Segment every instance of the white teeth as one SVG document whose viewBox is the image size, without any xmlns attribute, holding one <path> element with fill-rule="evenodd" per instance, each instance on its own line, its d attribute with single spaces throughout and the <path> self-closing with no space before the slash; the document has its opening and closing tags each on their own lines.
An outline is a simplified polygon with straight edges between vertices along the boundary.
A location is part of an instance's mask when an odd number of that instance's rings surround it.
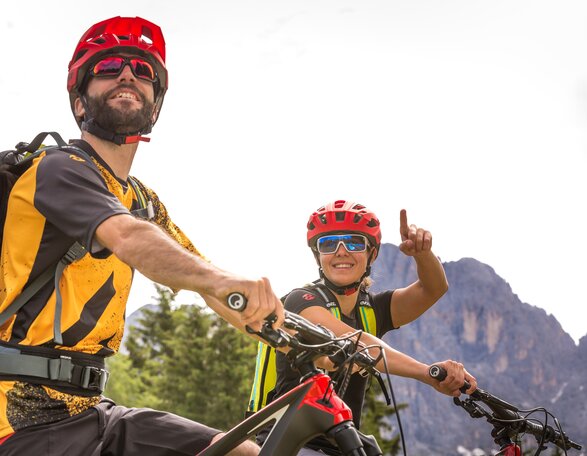
<svg viewBox="0 0 587 456">
<path fill-rule="evenodd" d="M 350 264 L 338 264 L 333 266 L 335 267 L 333 268 L 350 268 L 353 266 Z"/>
<path fill-rule="evenodd" d="M 116 96 L 116 98 L 124 98 L 129 99 L 136 100 L 136 98 L 133 94 L 129 93 L 121 92 L 123 93 L 118 93 Z"/>
</svg>

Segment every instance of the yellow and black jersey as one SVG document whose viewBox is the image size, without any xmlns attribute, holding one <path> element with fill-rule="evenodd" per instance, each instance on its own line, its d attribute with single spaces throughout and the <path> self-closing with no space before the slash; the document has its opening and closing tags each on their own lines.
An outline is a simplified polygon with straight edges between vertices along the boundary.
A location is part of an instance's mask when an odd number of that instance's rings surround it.
<svg viewBox="0 0 587 456">
<path fill-rule="evenodd" d="M 93 164 L 72 153 L 50 149 L 41 154 L 17 181 L 9 197 L 1 254 L 0 275 L 0 312 L 6 309 L 26 286 L 46 269 L 57 262 L 74 242 L 79 242 L 89 253 L 64 269 L 60 284 L 63 305 L 61 319 L 63 345 L 56 345 L 53 340 L 55 305 L 55 286 L 51 280 L 11 318 L 0 329 L 0 341 L 20 345 L 49 347 L 107 357 L 117 352 L 123 335 L 125 309 L 133 276 L 132 269 L 94 241 L 95 230 L 105 219 L 118 214 L 127 214 L 139 208 L 138 197 L 130 184 L 117 178 L 109 167 L 85 141 L 76 141 L 75 145 L 92 157 Z M 30 425 L 51 422 L 80 412 L 96 404 L 99 397 L 79 397 L 61 393 L 50 388 L 16 381 L 0 381 L 0 437 Z M 165 208 L 153 191 L 139 183 L 141 190 L 153 203 L 154 221 L 182 246 L 196 254 L 201 255 L 180 229 L 171 221 Z"/>
</svg>

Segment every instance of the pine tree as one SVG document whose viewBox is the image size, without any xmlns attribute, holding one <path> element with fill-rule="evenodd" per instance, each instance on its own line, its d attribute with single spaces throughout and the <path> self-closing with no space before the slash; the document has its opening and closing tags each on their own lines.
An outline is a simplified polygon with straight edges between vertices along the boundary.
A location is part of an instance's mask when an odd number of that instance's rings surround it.
<svg viewBox="0 0 587 456">
<path fill-rule="evenodd" d="M 174 306 L 175 295 L 165 288 L 157 286 L 157 309 L 145 311 L 137 326 L 131 329 L 126 344 L 127 356 L 120 354 L 108 362 L 112 376 L 105 394 L 122 405 L 140 407 L 146 406 L 168 411 L 222 429 L 228 429 L 243 419 L 254 371 L 256 342 L 238 331 L 214 313 L 201 301 L 191 305 Z"/>
<path fill-rule="evenodd" d="M 398 410 L 406 408 L 408 404 L 399 404 L 396 409 L 386 404 L 381 397 L 377 397 L 377 389 L 371 385 L 366 394 L 361 417 L 361 432 L 368 435 L 373 435 L 376 439 L 384 455 L 389 456 L 398 455 L 401 447 L 399 434 L 392 437 L 393 429 L 389 418 L 396 414 Z"/>
</svg>

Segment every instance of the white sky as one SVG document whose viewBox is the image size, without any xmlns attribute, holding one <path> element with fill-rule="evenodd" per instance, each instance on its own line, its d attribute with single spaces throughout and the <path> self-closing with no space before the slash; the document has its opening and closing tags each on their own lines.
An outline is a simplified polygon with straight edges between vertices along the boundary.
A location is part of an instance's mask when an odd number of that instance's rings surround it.
<svg viewBox="0 0 587 456">
<path fill-rule="evenodd" d="M 221 267 L 250 276 L 269 276 L 278 295 L 316 277 L 317 270 L 305 242 L 305 224 L 310 213 L 325 202 L 340 198 L 361 201 L 377 213 L 383 226 L 383 242 L 399 244 L 399 209 L 407 208 L 409 221 L 429 229 L 434 235 L 434 251 L 446 262 L 470 256 L 492 266 L 522 300 L 552 313 L 576 341 L 587 332 L 586 259 L 587 71 L 587 3 L 582 1 L 492 0 L 300 0 L 102 1 L 95 3 L 21 0 L 0 5 L 0 39 L 2 50 L 0 130 L 1 150 L 44 130 L 58 130 L 66 139 L 78 136 L 66 93 L 66 69 L 78 39 L 91 24 L 115 15 L 140 16 L 160 24 L 167 40 L 170 88 L 150 144 L 141 145 L 132 173 L 157 190 L 175 220 L 209 258 Z M 139 275 L 128 308 L 132 312 L 155 294 L 150 283 Z M 191 303 L 193 294 L 181 298 Z"/>
</svg>

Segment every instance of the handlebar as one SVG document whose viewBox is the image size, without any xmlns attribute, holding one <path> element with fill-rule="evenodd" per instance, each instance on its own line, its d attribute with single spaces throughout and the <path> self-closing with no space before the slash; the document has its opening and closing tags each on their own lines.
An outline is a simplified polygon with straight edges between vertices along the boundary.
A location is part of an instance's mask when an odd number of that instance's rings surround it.
<svg viewBox="0 0 587 456">
<path fill-rule="evenodd" d="M 249 333 L 258 335 L 274 348 L 287 347 L 291 348 L 288 354 L 289 361 L 298 369 L 303 365 L 310 363 L 323 356 L 327 356 L 331 359 L 335 366 L 339 367 L 352 362 L 369 373 L 375 376 L 381 385 L 388 402 L 390 401 L 379 373 L 375 367 L 380 359 L 372 357 L 367 350 L 361 347 L 351 338 L 360 332 L 345 336 L 339 337 L 323 326 L 315 324 L 297 314 L 285 310 L 283 327 L 296 332 L 292 334 L 280 328 L 272 328 L 276 318 L 273 314 L 267 317 L 259 332 L 247 327 L 246 329 Z M 227 299 L 227 304 L 231 309 L 241 312 L 246 308 L 247 300 L 245 296 L 240 293 L 231 293 Z"/>
<path fill-rule="evenodd" d="M 523 411 L 517 407 L 484 390 L 478 388 L 463 401 L 458 398 L 454 398 L 455 404 L 465 409 L 471 417 L 476 418 L 485 417 L 490 423 L 494 425 L 497 444 L 499 438 L 508 438 L 520 433 L 529 433 L 542 443 L 552 442 L 563 450 L 572 449 L 582 450 L 581 445 L 569 439 L 561 429 L 556 418 L 553 419 L 557 425 L 558 430 L 528 417 L 532 411 L 527 411 L 526 415 L 522 416 Z M 443 381 L 447 377 L 447 372 L 442 366 L 432 365 L 429 369 L 429 375 L 439 381 Z M 477 404 L 476 400 L 488 406 L 492 413 Z M 470 386 L 465 380 L 465 384 L 460 390 L 464 393 Z"/>
</svg>

